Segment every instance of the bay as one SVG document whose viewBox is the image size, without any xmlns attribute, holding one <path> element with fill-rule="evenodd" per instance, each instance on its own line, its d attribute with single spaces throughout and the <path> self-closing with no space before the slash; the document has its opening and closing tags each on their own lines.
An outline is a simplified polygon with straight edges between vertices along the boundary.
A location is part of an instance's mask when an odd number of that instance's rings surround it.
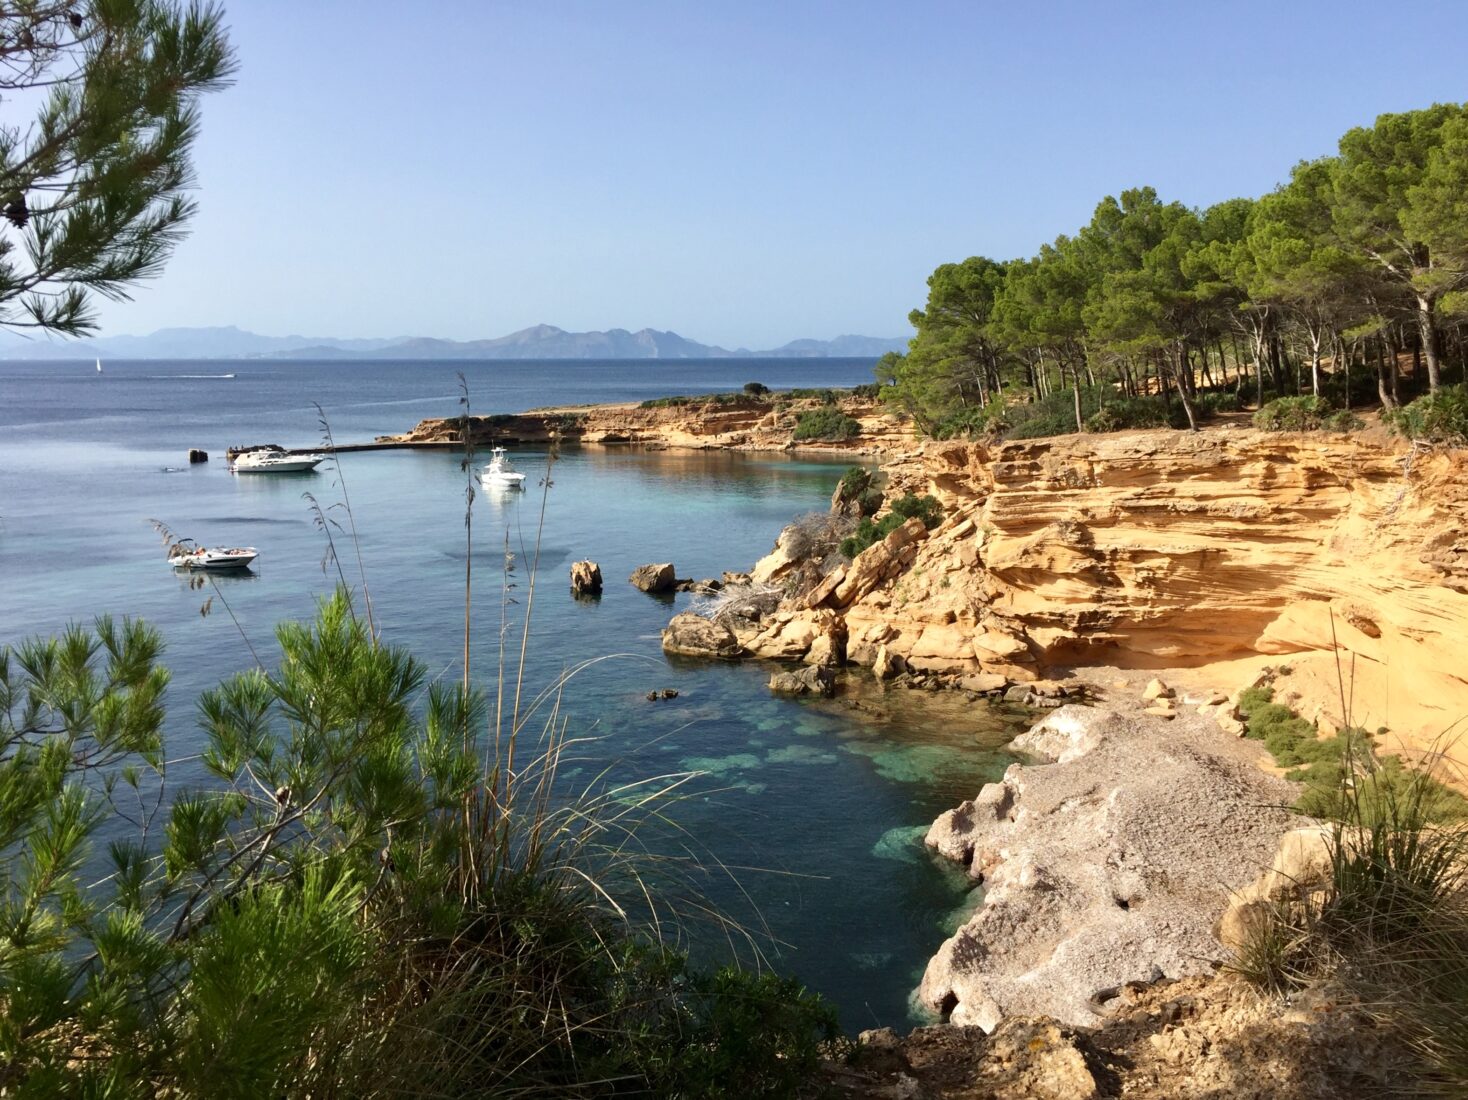
<svg viewBox="0 0 1468 1100">
<path fill-rule="evenodd" d="M 579 742 L 561 777 L 570 788 L 604 772 L 619 780 L 697 770 L 675 812 L 681 835 L 703 862 L 688 886 L 753 930 L 766 961 L 832 998 L 849 1029 L 910 1022 L 909 992 L 956 914 L 973 901 L 963 876 L 925 853 L 920 835 L 932 818 L 1003 772 L 1011 724 L 1002 714 L 952 700 L 866 695 L 870 710 L 770 697 L 767 665 L 670 661 L 661 652 L 657 633 L 693 597 L 649 598 L 624 581 L 638 564 L 672 560 L 686 578 L 748 568 L 796 514 L 823 509 L 844 465 L 771 455 L 568 447 L 551 466 L 542 450 L 515 454 L 533 487 L 523 494 L 476 493 L 470 544 L 466 546 L 461 456 L 443 452 L 356 452 L 308 476 L 233 476 L 222 461 L 225 445 L 266 442 L 305 447 L 319 441 L 319 404 L 338 442 L 360 442 L 458 411 L 460 371 L 476 413 L 722 391 L 756 380 L 774 387 L 851 385 L 871 380 L 870 360 L 367 363 L 362 362 L 209 361 L 104 363 L 0 363 L 0 644 L 108 613 L 140 615 L 162 629 L 168 646 L 170 783 L 200 781 L 188 757 L 201 745 L 192 702 L 202 688 L 276 654 L 271 631 L 280 620 L 306 618 L 339 579 L 308 493 L 330 521 L 346 581 L 360 585 L 343 499 L 349 495 L 368 588 L 386 641 L 408 647 L 439 677 L 460 671 L 465 560 L 474 572 L 472 664 L 478 681 L 492 687 L 504 595 L 522 614 L 538 554 L 526 692 L 540 691 L 566 669 L 604 657 L 576 675 L 564 693 L 563 720 Z M 153 520 L 201 542 L 255 545 L 262 553 L 248 577 L 220 580 L 210 615 L 199 614 L 208 594 L 167 568 Z M 608 584 L 600 601 L 577 601 L 568 594 L 567 567 L 580 557 L 600 561 Z M 693 920 L 687 938 L 701 960 L 720 958 L 725 939 Z M 188 467 L 187 448 L 208 449 L 211 462 Z M 646 692 L 667 687 L 679 697 L 650 704 Z"/>
</svg>

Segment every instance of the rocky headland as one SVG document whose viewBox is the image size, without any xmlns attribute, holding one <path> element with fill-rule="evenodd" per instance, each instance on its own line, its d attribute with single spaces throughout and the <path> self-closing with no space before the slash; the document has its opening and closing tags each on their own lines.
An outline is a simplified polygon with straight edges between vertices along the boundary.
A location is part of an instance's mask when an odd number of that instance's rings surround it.
<svg viewBox="0 0 1468 1100">
<path fill-rule="evenodd" d="M 758 451 L 808 450 L 863 455 L 886 455 L 913 445 L 912 430 L 873 398 L 848 395 L 838 397 L 834 407 L 857 423 L 860 431 L 847 440 L 795 439 L 799 416 L 829 406 L 822 397 L 791 397 L 777 393 L 765 395 L 722 395 L 651 402 L 546 408 L 521 413 L 469 417 L 469 435 L 474 446 L 562 443 L 585 445 L 637 445 L 648 447 Z M 379 445 L 459 447 L 465 442 L 463 417 L 425 419 L 405 434 L 378 437 Z"/>
<path fill-rule="evenodd" d="M 1387 729 L 1391 746 L 1425 751 L 1468 714 L 1468 685 L 1459 648 L 1468 636 L 1468 455 L 1458 450 L 1409 448 L 1377 434 L 1267 433 L 1235 426 L 1195 432 L 1148 431 L 1007 442 L 929 442 L 886 462 L 888 501 L 903 491 L 933 494 L 943 507 L 943 521 L 932 530 L 912 518 L 847 563 L 793 524 L 750 573 L 753 583 L 779 595 L 769 613 L 722 616 L 748 655 L 798 661 L 839 650 L 843 660 L 890 677 L 903 670 L 990 686 L 1043 680 L 1090 666 L 1167 671 L 1183 684 L 1231 694 L 1270 666 L 1278 691 L 1325 730 L 1345 724 Z"/>
<path fill-rule="evenodd" d="M 933 823 L 927 846 L 966 867 L 984 902 L 936 951 L 916 994 L 947 1026 L 864 1035 L 856 1070 L 832 1069 L 833 1084 L 859 1096 L 1359 1096 L 1383 1085 L 1406 1055 L 1344 991 L 1319 986 L 1292 996 L 1264 996 L 1223 968 L 1251 914 L 1320 870 L 1322 834 L 1289 808 L 1297 793 L 1258 743 L 1242 739 L 1238 693 L 1262 680 L 1324 735 L 1350 724 L 1380 731 L 1384 750 L 1429 753 L 1468 711 L 1468 686 L 1459 655 L 1468 627 L 1468 457 L 1461 451 L 1409 446 L 1377 432 L 1281 434 L 1228 424 L 1199 433 L 1152 431 L 1014 441 L 913 443 L 887 456 L 880 518 L 901 493 L 932 494 L 943 508 L 940 522 L 911 518 L 848 560 L 835 547 L 855 521 L 840 489 L 829 516 L 806 517 L 785 528 L 771 553 L 694 611 L 676 616 L 663 637 L 671 652 L 778 660 L 772 690 L 832 693 L 845 675 L 870 676 L 892 688 L 951 688 L 1025 703 L 1050 713 L 1013 744 L 1028 758 Z"/>
</svg>

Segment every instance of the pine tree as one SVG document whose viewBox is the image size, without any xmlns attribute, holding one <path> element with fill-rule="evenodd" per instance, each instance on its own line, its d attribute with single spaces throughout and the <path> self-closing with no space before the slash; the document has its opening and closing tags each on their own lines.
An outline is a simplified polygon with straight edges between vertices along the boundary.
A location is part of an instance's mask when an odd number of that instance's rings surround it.
<svg viewBox="0 0 1468 1100">
<path fill-rule="evenodd" d="M 186 193 L 192 182 L 191 150 L 198 130 L 200 94 L 224 86 L 235 66 L 218 7 L 170 0 L 39 0 L 0 8 L 0 94 L 6 110 L 0 128 L 0 325 L 78 335 L 96 329 L 92 295 L 124 300 L 135 282 L 159 274 L 196 206 Z M 17 119 L 16 110 L 33 103 L 32 116 Z"/>
</svg>

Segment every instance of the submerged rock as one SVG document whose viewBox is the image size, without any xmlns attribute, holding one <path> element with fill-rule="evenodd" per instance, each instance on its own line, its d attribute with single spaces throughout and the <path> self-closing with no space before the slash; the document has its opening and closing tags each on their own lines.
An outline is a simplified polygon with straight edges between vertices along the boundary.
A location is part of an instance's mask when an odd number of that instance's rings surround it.
<svg viewBox="0 0 1468 1100">
<path fill-rule="evenodd" d="M 811 665 L 797 671 L 781 672 L 772 675 L 768 684 L 769 690 L 776 693 L 796 695 L 813 694 L 830 697 L 835 693 L 835 675 L 829 667 L 818 665 Z"/>
</svg>

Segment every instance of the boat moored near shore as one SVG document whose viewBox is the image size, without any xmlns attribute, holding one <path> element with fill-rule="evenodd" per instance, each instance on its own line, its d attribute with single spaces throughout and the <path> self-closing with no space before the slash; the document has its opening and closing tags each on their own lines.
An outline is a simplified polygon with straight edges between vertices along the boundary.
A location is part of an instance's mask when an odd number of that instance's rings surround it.
<svg viewBox="0 0 1468 1100">
<path fill-rule="evenodd" d="M 169 564 L 176 569 L 237 570 L 246 568 L 259 556 L 255 547 L 209 548 L 180 544 L 172 547 L 169 554 Z"/>
</svg>

